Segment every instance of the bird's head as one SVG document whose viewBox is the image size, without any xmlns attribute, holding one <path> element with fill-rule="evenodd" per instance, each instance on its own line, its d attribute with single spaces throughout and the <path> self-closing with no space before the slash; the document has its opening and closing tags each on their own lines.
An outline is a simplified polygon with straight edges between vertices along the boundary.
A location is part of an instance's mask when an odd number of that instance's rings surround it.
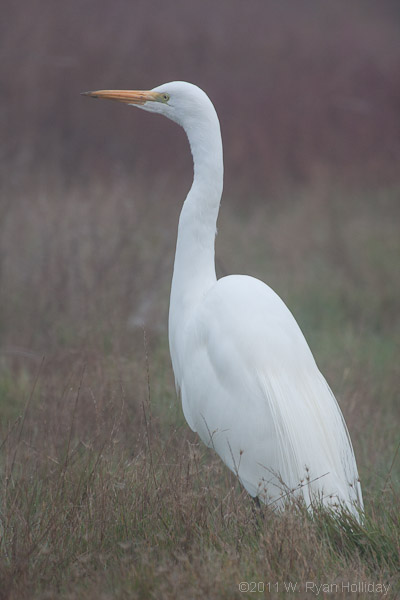
<svg viewBox="0 0 400 600">
<path fill-rule="evenodd" d="M 163 115 L 183 126 L 186 129 L 193 119 L 199 119 L 207 115 L 215 114 L 214 107 L 206 94 L 198 87 L 188 82 L 175 81 L 158 86 L 149 91 L 127 90 L 103 90 L 86 92 L 82 94 L 95 98 L 109 99 L 140 108 L 145 110 Z"/>
</svg>

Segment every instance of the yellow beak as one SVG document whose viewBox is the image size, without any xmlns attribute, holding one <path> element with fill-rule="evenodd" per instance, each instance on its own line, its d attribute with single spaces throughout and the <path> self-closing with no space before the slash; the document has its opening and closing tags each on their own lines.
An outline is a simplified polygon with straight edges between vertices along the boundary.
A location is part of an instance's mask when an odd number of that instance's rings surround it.
<svg viewBox="0 0 400 600">
<path fill-rule="evenodd" d="M 92 91 L 81 93 L 84 95 L 96 98 L 108 99 L 124 103 L 136 105 L 143 105 L 149 101 L 159 101 L 160 93 L 149 91 L 145 91 L 113 90 L 100 90 L 98 91 Z"/>
</svg>

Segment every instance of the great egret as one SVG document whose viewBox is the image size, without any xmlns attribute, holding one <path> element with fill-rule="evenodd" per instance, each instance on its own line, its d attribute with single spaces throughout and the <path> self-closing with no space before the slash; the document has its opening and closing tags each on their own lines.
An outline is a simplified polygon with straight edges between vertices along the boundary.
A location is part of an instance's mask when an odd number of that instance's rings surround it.
<svg viewBox="0 0 400 600">
<path fill-rule="evenodd" d="M 169 310 L 169 337 L 170 351 L 177 389 L 180 393 L 185 419 L 207 446 L 214 448 L 225 463 L 237 476 L 250 495 L 274 506 L 283 507 L 290 494 L 303 497 L 309 507 L 316 498 L 332 508 L 343 504 L 357 517 L 363 507 L 362 496 L 354 453 L 345 422 L 334 396 L 318 368 L 299 326 L 284 303 L 270 287 L 253 277 L 236 275 L 216 279 L 214 252 L 216 225 L 223 185 L 223 155 L 219 121 L 212 102 L 200 88 L 190 83 L 175 81 L 147 91 L 106 90 L 87 92 L 87 96 L 114 100 L 168 117 L 183 127 L 189 140 L 194 164 L 194 178 L 180 215 Z"/>
</svg>

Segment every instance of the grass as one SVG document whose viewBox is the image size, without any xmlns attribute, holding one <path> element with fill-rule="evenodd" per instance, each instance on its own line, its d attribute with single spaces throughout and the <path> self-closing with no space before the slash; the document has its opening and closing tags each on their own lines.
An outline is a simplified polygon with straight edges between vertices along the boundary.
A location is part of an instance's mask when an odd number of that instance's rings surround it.
<svg viewBox="0 0 400 600">
<path fill-rule="evenodd" d="M 168 428 L 153 411 L 153 401 L 146 396 L 146 386 L 132 397 L 120 390 L 132 388 L 126 363 L 114 366 L 119 370 L 118 378 L 104 376 L 101 389 L 91 389 L 97 372 L 107 367 L 96 362 L 84 370 L 72 367 L 67 391 L 55 394 L 51 384 L 47 393 L 47 406 L 38 385 L 41 378 L 52 379 L 43 366 L 27 410 L 11 430 L 3 446 L 2 532 L 1 539 L 2 595 L 7 598 L 88 597 L 120 598 L 183 597 L 240 598 L 239 582 L 296 582 L 303 587 L 307 581 L 384 583 L 394 589 L 399 562 L 399 498 L 389 477 L 382 483 L 380 499 L 372 500 L 367 492 L 367 517 L 362 526 L 344 515 L 341 520 L 324 511 L 311 517 L 303 510 L 293 507 L 280 517 L 265 508 L 259 515 L 248 497 L 218 460 L 201 446 L 183 425 Z"/>
<path fill-rule="evenodd" d="M 109 190 L 113 205 L 100 189 L 63 189 L 55 182 L 45 195 L 39 186 L 30 189 L 29 205 L 22 193 L 17 193 L 2 223 L 2 346 L 0 369 L 1 469 L 0 528 L 0 599 L 90 598 L 225 598 L 286 597 L 295 584 L 298 599 L 318 595 L 307 584 L 339 586 L 341 598 L 365 597 L 345 585 L 370 585 L 379 598 L 379 585 L 391 586 L 385 597 L 394 599 L 399 588 L 400 548 L 400 459 L 398 445 L 398 284 L 395 277 L 399 248 L 394 220 L 397 214 L 397 190 L 386 190 L 369 196 L 343 195 L 327 185 L 331 198 L 321 197 L 320 189 L 297 190 L 238 214 L 233 208 L 236 199 L 224 202 L 217 245 L 220 269 L 227 272 L 248 272 L 268 281 L 283 297 L 293 311 L 343 409 L 357 455 L 367 515 L 361 526 L 344 514 L 338 517 L 322 510 L 311 516 L 300 506 L 292 506 L 281 516 L 264 507 L 260 512 L 218 458 L 198 441 L 185 423 L 175 392 L 165 328 L 168 292 L 178 205 L 158 207 L 159 183 L 150 184 L 144 207 L 142 190 L 128 180 Z M 332 597 L 332 588 L 320 588 L 319 597 Z M 249 582 L 248 591 L 239 591 L 239 582 Z M 128 188 L 133 190 L 133 202 L 126 201 Z M 139 319 L 147 322 L 144 336 Z M 14 243 L 23 236 L 24 246 Z"/>
</svg>

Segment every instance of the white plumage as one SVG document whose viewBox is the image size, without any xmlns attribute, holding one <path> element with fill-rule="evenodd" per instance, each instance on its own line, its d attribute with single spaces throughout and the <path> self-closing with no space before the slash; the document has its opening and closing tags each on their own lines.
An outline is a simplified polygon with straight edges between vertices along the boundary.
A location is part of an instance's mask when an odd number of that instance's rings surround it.
<svg viewBox="0 0 400 600">
<path fill-rule="evenodd" d="M 169 325 L 170 350 L 177 387 L 181 395 L 184 414 L 189 425 L 209 447 L 213 447 L 228 467 L 235 472 L 248 492 L 263 501 L 281 508 L 292 493 L 302 496 L 309 506 L 316 498 L 331 506 L 343 504 L 357 516 L 363 505 L 355 458 L 345 422 L 334 396 L 318 368 L 301 330 L 285 304 L 267 285 L 252 277 L 237 275 L 216 279 L 214 255 L 216 224 L 223 184 L 223 158 L 219 121 L 212 103 L 204 92 L 194 85 L 183 82 L 172 82 L 145 92 L 106 91 L 90 92 L 91 96 L 115 99 L 166 116 L 180 124 L 187 133 L 194 160 L 194 179 L 180 216 L 170 304 Z"/>
</svg>

